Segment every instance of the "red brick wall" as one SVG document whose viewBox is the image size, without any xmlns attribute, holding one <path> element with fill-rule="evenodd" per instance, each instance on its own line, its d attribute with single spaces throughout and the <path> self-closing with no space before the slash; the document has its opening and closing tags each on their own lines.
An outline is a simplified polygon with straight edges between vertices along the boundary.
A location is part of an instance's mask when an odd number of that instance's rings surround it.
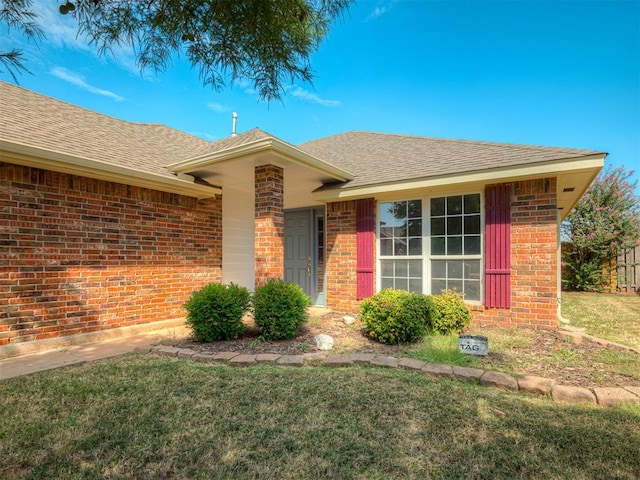
<svg viewBox="0 0 640 480">
<path fill-rule="evenodd" d="M 512 186 L 511 209 L 511 275 L 512 305 L 510 309 L 477 307 L 472 307 L 473 321 L 477 324 L 497 325 L 512 327 L 555 328 L 557 324 L 557 203 L 555 178 L 516 182 Z M 348 312 L 357 312 L 360 304 L 356 300 L 356 201 L 344 201 L 327 204 L 327 306 L 337 311 Z"/>
<path fill-rule="evenodd" d="M 43 170 L 0 163 L 0 345 L 89 332 L 184 317 L 182 305 L 193 291 L 210 282 L 221 280 L 222 225 L 221 220 L 221 197 L 205 200 Z"/>
<path fill-rule="evenodd" d="M 505 326 L 510 327 L 553 328 L 557 326 L 557 245 L 557 203 L 555 178 L 515 182 L 512 187 L 511 214 L 511 278 L 512 300 L 511 309 L 496 309 L 474 308 L 473 317 L 475 323 Z"/>
<path fill-rule="evenodd" d="M 327 245 L 326 262 L 326 301 L 327 307 L 340 312 L 357 312 L 360 302 L 356 301 L 356 201 L 343 201 L 328 204 L 326 208 L 326 239 Z"/>
<path fill-rule="evenodd" d="M 256 287 L 263 284 L 270 278 L 284 278 L 284 174 L 282 168 L 274 165 L 265 165 L 255 167 L 255 260 L 255 283 Z"/>
</svg>

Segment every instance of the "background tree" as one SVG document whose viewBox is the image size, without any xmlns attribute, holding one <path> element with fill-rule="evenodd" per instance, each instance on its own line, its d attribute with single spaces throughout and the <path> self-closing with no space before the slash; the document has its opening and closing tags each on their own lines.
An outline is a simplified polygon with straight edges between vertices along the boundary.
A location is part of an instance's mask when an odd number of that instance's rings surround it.
<svg viewBox="0 0 640 480">
<path fill-rule="evenodd" d="M 134 49 L 139 68 L 145 70 L 165 71 L 174 55 L 184 55 L 199 72 L 203 83 L 218 89 L 239 80 L 251 82 L 262 100 L 280 99 L 285 82 L 294 80 L 311 81 L 313 75 L 309 60 L 329 31 L 330 26 L 348 7 L 352 0 L 79 0 L 60 2 L 60 14 L 73 16 L 77 20 L 79 33 L 102 54 L 114 47 L 128 46 Z M 23 12 L 30 21 L 34 18 L 30 0 L 0 0 L 0 8 L 15 12 Z M 2 14 L 0 19 L 9 25 L 21 27 L 27 34 L 28 23 L 11 23 L 13 17 Z"/>
<path fill-rule="evenodd" d="M 29 38 L 35 40 L 42 38 L 42 31 L 35 21 L 37 15 L 32 9 L 32 0 L 2 0 L 0 3 L 0 22 L 4 23 L 9 30 L 14 29 L 20 30 Z M 17 84 L 17 79 L 16 74 L 21 71 L 28 72 L 28 70 L 24 64 L 24 55 L 22 51 L 15 48 L 6 52 L 0 52 L 0 63 L 10 74 Z M 0 72 L 5 71 L 0 69 Z"/>
<path fill-rule="evenodd" d="M 593 182 L 569 214 L 562 226 L 563 236 L 571 246 L 563 252 L 563 261 L 566 269 L 565 280 L 570 289 L 593 291 L 600 291 L 608 282 L 606 268 L 615 261 L 619 249 L 633 248 L 640 238 L 640 198 L 635 193 L 637 181 L 630 182 L 629 178 L 633 175 L 634 171 L 626 171 L 624 167 L 613 168 L 609 166 Z"/>
</svg>

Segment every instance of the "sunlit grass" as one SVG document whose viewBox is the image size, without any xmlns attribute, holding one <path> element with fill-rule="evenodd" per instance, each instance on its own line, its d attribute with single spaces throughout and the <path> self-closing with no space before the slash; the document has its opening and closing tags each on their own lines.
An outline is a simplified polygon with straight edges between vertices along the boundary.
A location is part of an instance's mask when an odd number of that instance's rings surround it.
<svg viewBox="0 0 640 480">
<path fill-rule="evenodd" d="M 585 328 L 586 332 L 597 337 L 605 339 L 640 349 L 640 295 L 631 295 L 596 293 L 562 292 L 562 316 L 569 319 L 572 326 Z"/>
</svg>

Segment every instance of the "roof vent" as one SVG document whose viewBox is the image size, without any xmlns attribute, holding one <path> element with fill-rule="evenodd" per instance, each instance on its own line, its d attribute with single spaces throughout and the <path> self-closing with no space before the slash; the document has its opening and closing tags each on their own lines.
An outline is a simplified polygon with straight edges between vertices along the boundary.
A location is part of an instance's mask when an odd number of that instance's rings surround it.
<svg viewBox="0 0 640 480">
<path fill-rule="evenodd" d="M 236 112 L 233 112 L 232 115 L 232 129 L 231 136 L 234 137 L 237 135 L 236 130 L 237 118 L 238 116 Z"/>
<path fill-rule="evenodd" d="M 567 188 L 563 188 L 563 193 L 573 192 L 575 189 L 575 187 L 565 187 Z"/>
</svg>

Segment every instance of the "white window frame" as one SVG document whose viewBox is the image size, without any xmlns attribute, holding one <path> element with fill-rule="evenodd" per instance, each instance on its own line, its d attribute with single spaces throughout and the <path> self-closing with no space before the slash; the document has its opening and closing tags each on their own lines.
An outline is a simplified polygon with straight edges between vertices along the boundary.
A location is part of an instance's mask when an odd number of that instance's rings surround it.
<svg viewBox="0 0 640 480">
<path fill-rule="evenodd" d="M 423 268 L 423 272 L 426 271 L 428 276 L 425 280 L 427 284 L 427 291 L 432 293 L 431 276 L 431 262 L 440 260 L 442 261 L 453 260 L 457 261 L 474 260 L 479 260 L 479 296 L 478 300 L 471 300 L 465 299 L 466 302 L 472 304 L 482 304 L 484 296 L 484 243 L 485 217 L 484 210 L 485 206 L 483 193 L 478 191 L 467 191 L 469 192 L 434 195 L 430 196 L 425 200 L 428 202 L 427 209 L 428 218 L 426 224 L 427 232 L 426 237 L 426 269 Z M 437 198 L 463 197 L 468 195 L 479 195 L 480 205 L 480 230 L 479 234 L 480 238 L 480 253 L 472 255 L 431 255 L 431 234 L 430 230 L 431 224 L 431 200 Z M 423 206 L 423 217 L 425 211 Z"/>
<path fill-rule="evenodd" d="M 381 265 L 383 260 L 396 260 L 400 259 L 413 260 L 422 260 L 422 292 L 429 295 L 432 291 L 431 278 L 431 260 L 480 260 L 479 300 L 465 300 L 466 303 L 479 305 L 483 303 L 485 282 L 484 275 L 485 213 L 485 203 L 484 194 L 482 188 L 466 191 L 451 191 L 447 193 L 428 195 L 418 195 L 407 197 L 381 199 L 377 201 L 376 224 L 376 291 L 381 291 L 382 275 Z M 480 199 L 480 253 L 473 255 L 431 255 L 431 218 L 430 208 L 432 198 L 464 196 L 467 195 L 479 195 Z M 420 200 L 422 205 L 422 254 L 401 256 L 387 255 L 381 255 L 380 214 L 382 204 L 397 202 L 406 202 Z"/>
</svg>

